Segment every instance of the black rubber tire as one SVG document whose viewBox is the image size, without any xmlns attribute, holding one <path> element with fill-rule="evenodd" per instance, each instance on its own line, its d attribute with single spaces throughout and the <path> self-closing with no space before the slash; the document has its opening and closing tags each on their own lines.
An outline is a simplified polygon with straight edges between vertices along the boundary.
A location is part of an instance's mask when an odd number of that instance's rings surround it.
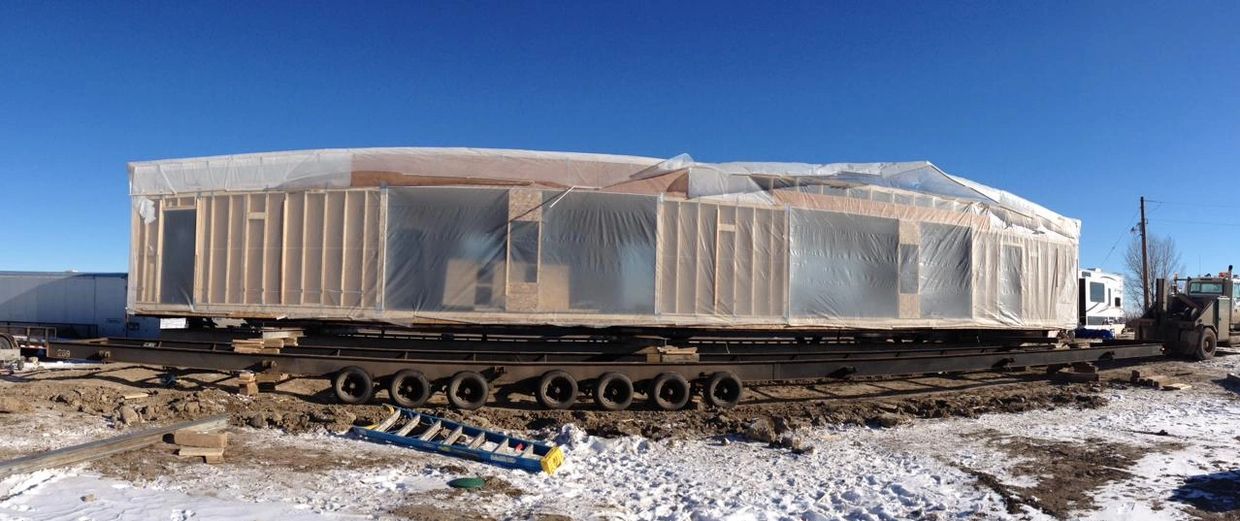
<svg viewBox="0 0 1240 521">
<path fill-rule="evenodd" d="M 471 371 L 463 371 L 454 375 L 447 386 L 447 399 L 453 407 L 463 410 L 475 410 L 485 405 L 490 391 L 488 382 L 481 374 Z"/>
<path fill-rule="evenodd" d="M 422 372 L 412 369 L 405 369 L 398 372 L 389 379 L 388 386 L 389 398 L 397 406 L 408 408 L 417 408 L 426 403 L 433 394 L 431 385 Z"/>
<path fill-rule="evenodd" d="M 647 388 L 648 399 L 652 405 L 660 409 L 669 411 L 683 409 L 691 399 L 691 388 L 689 382 L 680 374 L 667 372 L 659 374 L 649 384 Z"/>
<path fill-rule="evenodd" d="M 631 405 L 634 397 L 634 388 L 631 379 L 622 373 L 608 372 L 602 375 L 595 383 L 594 398 L 595 402 L 601 409 L 611 411 L 618 411 L 626 409 Z"/>
<path fill-rule="evenodd" d="M 707 404 L 720 408 L 729 409 L 736 406 L 743 397 L 744 389 L 743 384 L 737 376 L 727 371 L 715 372 L 703 387 L 703 397 Z"/>
<path fill-rule="evenodd" d="M 1213 358 L 1217 349 L 1218 343 L 1217 337 L 1213 330 L 1209 329 L 1203 329 L 1199 336 L 1198 346 L 1190 353 L 1192 358 L 1199 361 L 1206 360 Z"/>
<path fill-rule="evenodd" d="M 7 335 L 0 335 L 0 350 L 12 349 L 16 349 L 17 347 L 16 341 Z"/>
<path fill-rule="evenodd" d="M 342 403 L 351 405 L 368 403 L 373 397 L 375 388 L 373 378 L 364 370 L 358 367 L 352 366 L 340 370 L 333 379 L 333 389 L 338 400 Z"/>
<path fill-rule="evenodd" d="M 549 409 L 567 409 L 577 402 L 578 391 L 578 385 L 575 379 L 568 373 L 562 370 L 551 370 L 542 376 L 535 391 L 535 397 L 542 406 Z"/>
</svg>

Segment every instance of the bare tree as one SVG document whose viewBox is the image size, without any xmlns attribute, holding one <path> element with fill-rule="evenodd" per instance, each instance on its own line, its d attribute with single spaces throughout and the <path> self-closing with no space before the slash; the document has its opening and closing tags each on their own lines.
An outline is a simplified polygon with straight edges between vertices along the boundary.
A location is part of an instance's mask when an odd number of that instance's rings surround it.
<svg viewBox="0 0 1240 521">
<path fill-rule="evenodd" d="M 1173 238 L 1151 234 L 1148 238 L 1149 282 L 1150 299 L 1154 299 L 1155 292 L 1155 281 L 1159 278 L 1171 279 L 1176 274 L 1186 275 L 1182 258 Z M 1142 274 L 1142 258 L 1140 236 L 1134 236 L 1125 253 L 1124 264 L 1127 270 L 1125 285 L 1125 291 L 1129 309 L 1141 309 L 1143 295 L 1141 286 Z"/>
</svg>

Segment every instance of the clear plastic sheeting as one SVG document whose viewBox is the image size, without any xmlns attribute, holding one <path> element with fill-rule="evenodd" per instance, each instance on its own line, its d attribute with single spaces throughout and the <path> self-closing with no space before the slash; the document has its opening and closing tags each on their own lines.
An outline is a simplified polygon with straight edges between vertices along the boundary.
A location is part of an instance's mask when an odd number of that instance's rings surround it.
<svg viewBox="0 0 1240 521">
<path fill-rule="evenodd" d="M 131 310 L 142 314 L 360 320 L 403 324 L 436 323 L 785 329 L 999 328 L 1031 330 L 1069 328 L 1075 323 L 1078 222 L 1003 191 L 952 176 L 925 162 L 860 164 L 699 163 L 684 155 L 667 160 L 615 155 L 498 150 L 385 148 L 288 152 L 135 163 L 129 167 L 134 209 Z"/>
</svg>

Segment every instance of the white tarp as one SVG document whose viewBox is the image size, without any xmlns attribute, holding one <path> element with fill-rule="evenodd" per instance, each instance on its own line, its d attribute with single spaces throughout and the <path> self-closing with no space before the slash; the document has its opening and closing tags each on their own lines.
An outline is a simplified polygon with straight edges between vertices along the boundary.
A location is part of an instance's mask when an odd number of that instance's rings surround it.
<svg viewBox="0 0 1240 521">
<path fill-rule="evenodd" d="M 135 218 L 133 310 L 143 313 L 372 320 L 400 323 L 436 322 L 545 324 L 579 326 L 642 325 L 890 329 L 904 327 L 1053 329 L 1075 324 L 1078 223 L 1010 193 L 947 174 L 930 163 L 698 163 L 685 154 L 670 159 L 594 154 L 451 148 L 380 148 L 286 152 L 134 163 L 129 166 Z"/>
</svg>

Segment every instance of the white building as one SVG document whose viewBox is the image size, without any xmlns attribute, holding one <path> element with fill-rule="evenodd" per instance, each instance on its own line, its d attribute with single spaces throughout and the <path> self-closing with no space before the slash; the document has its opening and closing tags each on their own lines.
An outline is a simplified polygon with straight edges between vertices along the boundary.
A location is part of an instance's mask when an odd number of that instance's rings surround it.
<svg viewBox="0 0 1240 521">
<path fill-rule="evenodd" d="M 42 325 L 56 327 L 58 335 L 68 337 L 148 337 L 158 335 L 158 320 L 126 315 L 127 274 L 123 273 L 34 272 L 0 271 L 0 326 Z"/>
</svg>

